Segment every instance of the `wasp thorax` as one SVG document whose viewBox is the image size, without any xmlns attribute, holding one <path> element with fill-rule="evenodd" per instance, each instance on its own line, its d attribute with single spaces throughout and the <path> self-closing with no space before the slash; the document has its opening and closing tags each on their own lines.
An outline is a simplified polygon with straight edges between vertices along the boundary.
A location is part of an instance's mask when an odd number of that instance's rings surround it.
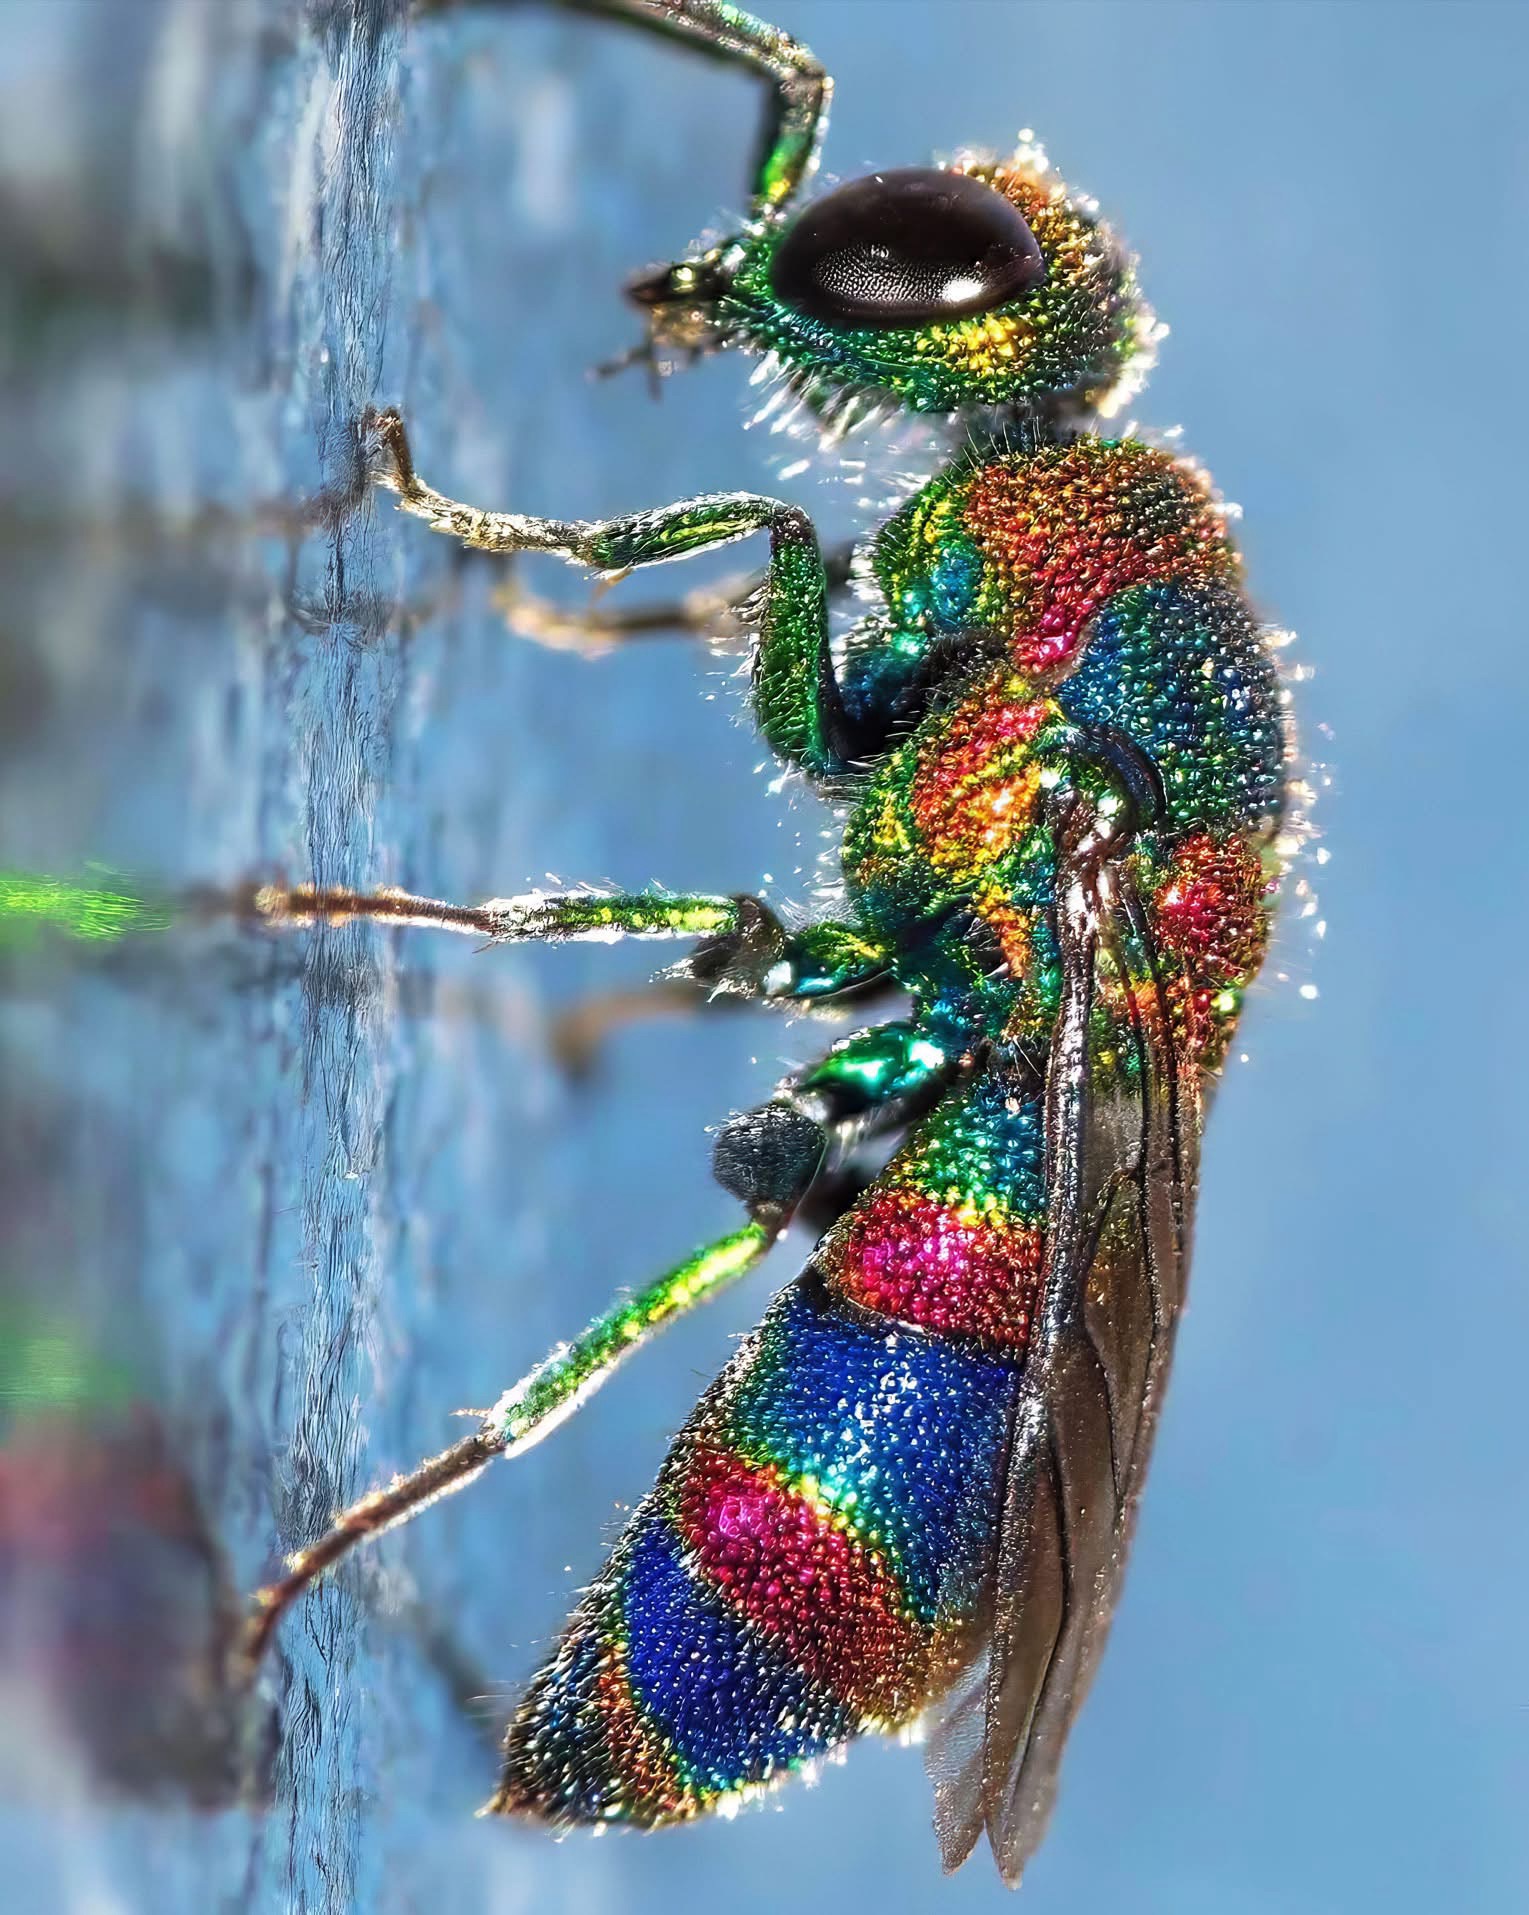
<svg viewBox="0 0 1529 1915">
<path fill-rule="evenodd" d="M 1044 258 L 1027 222 L 1009 198 L 977 178 L 937 168 L 915 168 L 877 173 L 843 186 L 808 208 L 792 226 L 775 254 L 771 269 L 772 290 L 786 305 L 825 323 L 862 328 L 907 328 L 987 312 L 1020 296 L 1045 277 Z"/>
</svg>

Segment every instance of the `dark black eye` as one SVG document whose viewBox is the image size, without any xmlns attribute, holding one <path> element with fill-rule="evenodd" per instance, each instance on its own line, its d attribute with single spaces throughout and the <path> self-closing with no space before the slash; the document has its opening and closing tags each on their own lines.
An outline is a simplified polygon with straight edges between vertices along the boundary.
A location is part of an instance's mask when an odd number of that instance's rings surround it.
<svg viewBox="0 0 1529 1915">
<path fill-rule="evenodd" d="M 888 171 L 846 184 L 807 208 L 791 227 L 774 256 L 771 271 L 774 292 L 786 304 L 814 319 L 863 329 L 912 327 L 992 310 L 1039 283 L 1045 265 L 1032 231 L 1010 199 L 972 176 L 931 168 Z"/>
</svg>

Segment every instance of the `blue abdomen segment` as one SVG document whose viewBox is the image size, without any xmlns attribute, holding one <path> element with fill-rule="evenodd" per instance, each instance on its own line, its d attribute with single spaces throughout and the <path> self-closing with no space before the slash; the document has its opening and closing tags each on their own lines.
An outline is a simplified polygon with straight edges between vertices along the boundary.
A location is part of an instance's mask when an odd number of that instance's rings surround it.
<svg viewBox="0 0 1529 1915">
<path fill-rule="evenodd" d="M 996 1518 L 996 1482 L 1016 1370 L 1014 1364 L 971 1346 L 911 1330 L 833 1301 L 810 1274 L 776 1301 L 762 1325 L 755 1357 L 722 1405 L 721 1432 L 729 1446 L 754 1461 L 773 1463 L 791 1480 L 811 1482 L 817 1495 L 843 1514 L 862 1543 L 886 1551 L 911 1612 L 933 1623 L 963 1565 L 982 1556 Z"/>
<path fill-rule="evenodd" d="M 623 1596 L 628 1672 L 634 1704 L 671 1748 L 683 1786 L 698 1793 L 725 1793 L 746 1784 L 766 1782 L 779 1772 L 823 1753 L 853 1732 L 853 1718 L 827 1691 L 796 1668 L 765 1635 L 728 1611 L 724 1601 L 703 1588 L 682 1557 L 680 1542 L 669 1522 L 653 1508 L 636 1519 L 625 1570 Z"/>
</svg>

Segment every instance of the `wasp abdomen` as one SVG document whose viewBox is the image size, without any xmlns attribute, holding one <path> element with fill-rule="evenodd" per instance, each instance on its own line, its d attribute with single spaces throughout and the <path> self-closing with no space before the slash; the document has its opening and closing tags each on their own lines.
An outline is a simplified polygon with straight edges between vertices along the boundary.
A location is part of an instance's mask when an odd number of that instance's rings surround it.
<svg viewBox="0 0 1529 1915">
<path fill-rule="evenodd" d="M 640 1507 L 511 1724 L 496 1809 L 565 1824 L 613 1820 L 649 1825 L 687 1818 L 778 1778 L 862 1731 L 907 1723 L 928 1705 L 969 1611 L 998 1514 L 991 1458 L 1001 1439 L 1017 1368 L 1008 1354 L 900 1329 L 836 1301 L 812 1273 L 784 1293 L 676 1440 L 653 1493 Z"/>
<path fill-rule="evenodd" d="M 826 1237 L 817 1259 L 830 1286 L 856 1304 L 921 1329 L 955 1338 L 971 1338 L 1021 1358 L 1027 1345 L 1041 1272 L 1043 1247 L 1043 1116 L 1038 1093 L 989 1075 L 938 1108 Z"/>
</svg>

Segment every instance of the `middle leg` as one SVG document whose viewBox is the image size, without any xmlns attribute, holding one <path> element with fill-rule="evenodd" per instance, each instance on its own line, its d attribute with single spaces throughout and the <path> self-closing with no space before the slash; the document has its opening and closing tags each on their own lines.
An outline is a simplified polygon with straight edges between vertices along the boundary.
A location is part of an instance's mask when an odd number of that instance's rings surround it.
<svg viewBox="0 0 1529 1915">
<path fill-rule="evenodd" d="M 596 1073 L 606 1046 L 619 1033 L 635 1025 L 659 1018 L 683 1019 L 762 1004 L 838 1021 L 889 1005 L 903 996 L 902 988 L 890 972 L 852 981 L 833 991 L 807 992 L 800 964 L 794 972 L 795 989 L 775 996 L 715 991 L 692 959 L 639 986 L 592 992 L 553 1015 L 549 1027 L 550 1050 L 570 1081 L 581 1082 Z"/>
<path fill-rule="evenodd" d="M 889 978 L 895 954 L 889 943 L 852 921 L 826 920 L 790 932 L 765 902 L 749 894 L 607 893 L 592 889 L 566 893 L 534 893 L 462 906 L 389 888 L 368 892 L 337 886 L 267 884 L 247 895 L 243 904 L 259 922 L 277 929 L 340 924 L 362 918 L 404 927 L 436 929 L 479 938 L 486 943 L 580 940 L 611 943 L 623 937 L 697 939 L 697 948 L 673 975 L 711 995 L 794 1001 L 827 998 Z"/>
</svg>

